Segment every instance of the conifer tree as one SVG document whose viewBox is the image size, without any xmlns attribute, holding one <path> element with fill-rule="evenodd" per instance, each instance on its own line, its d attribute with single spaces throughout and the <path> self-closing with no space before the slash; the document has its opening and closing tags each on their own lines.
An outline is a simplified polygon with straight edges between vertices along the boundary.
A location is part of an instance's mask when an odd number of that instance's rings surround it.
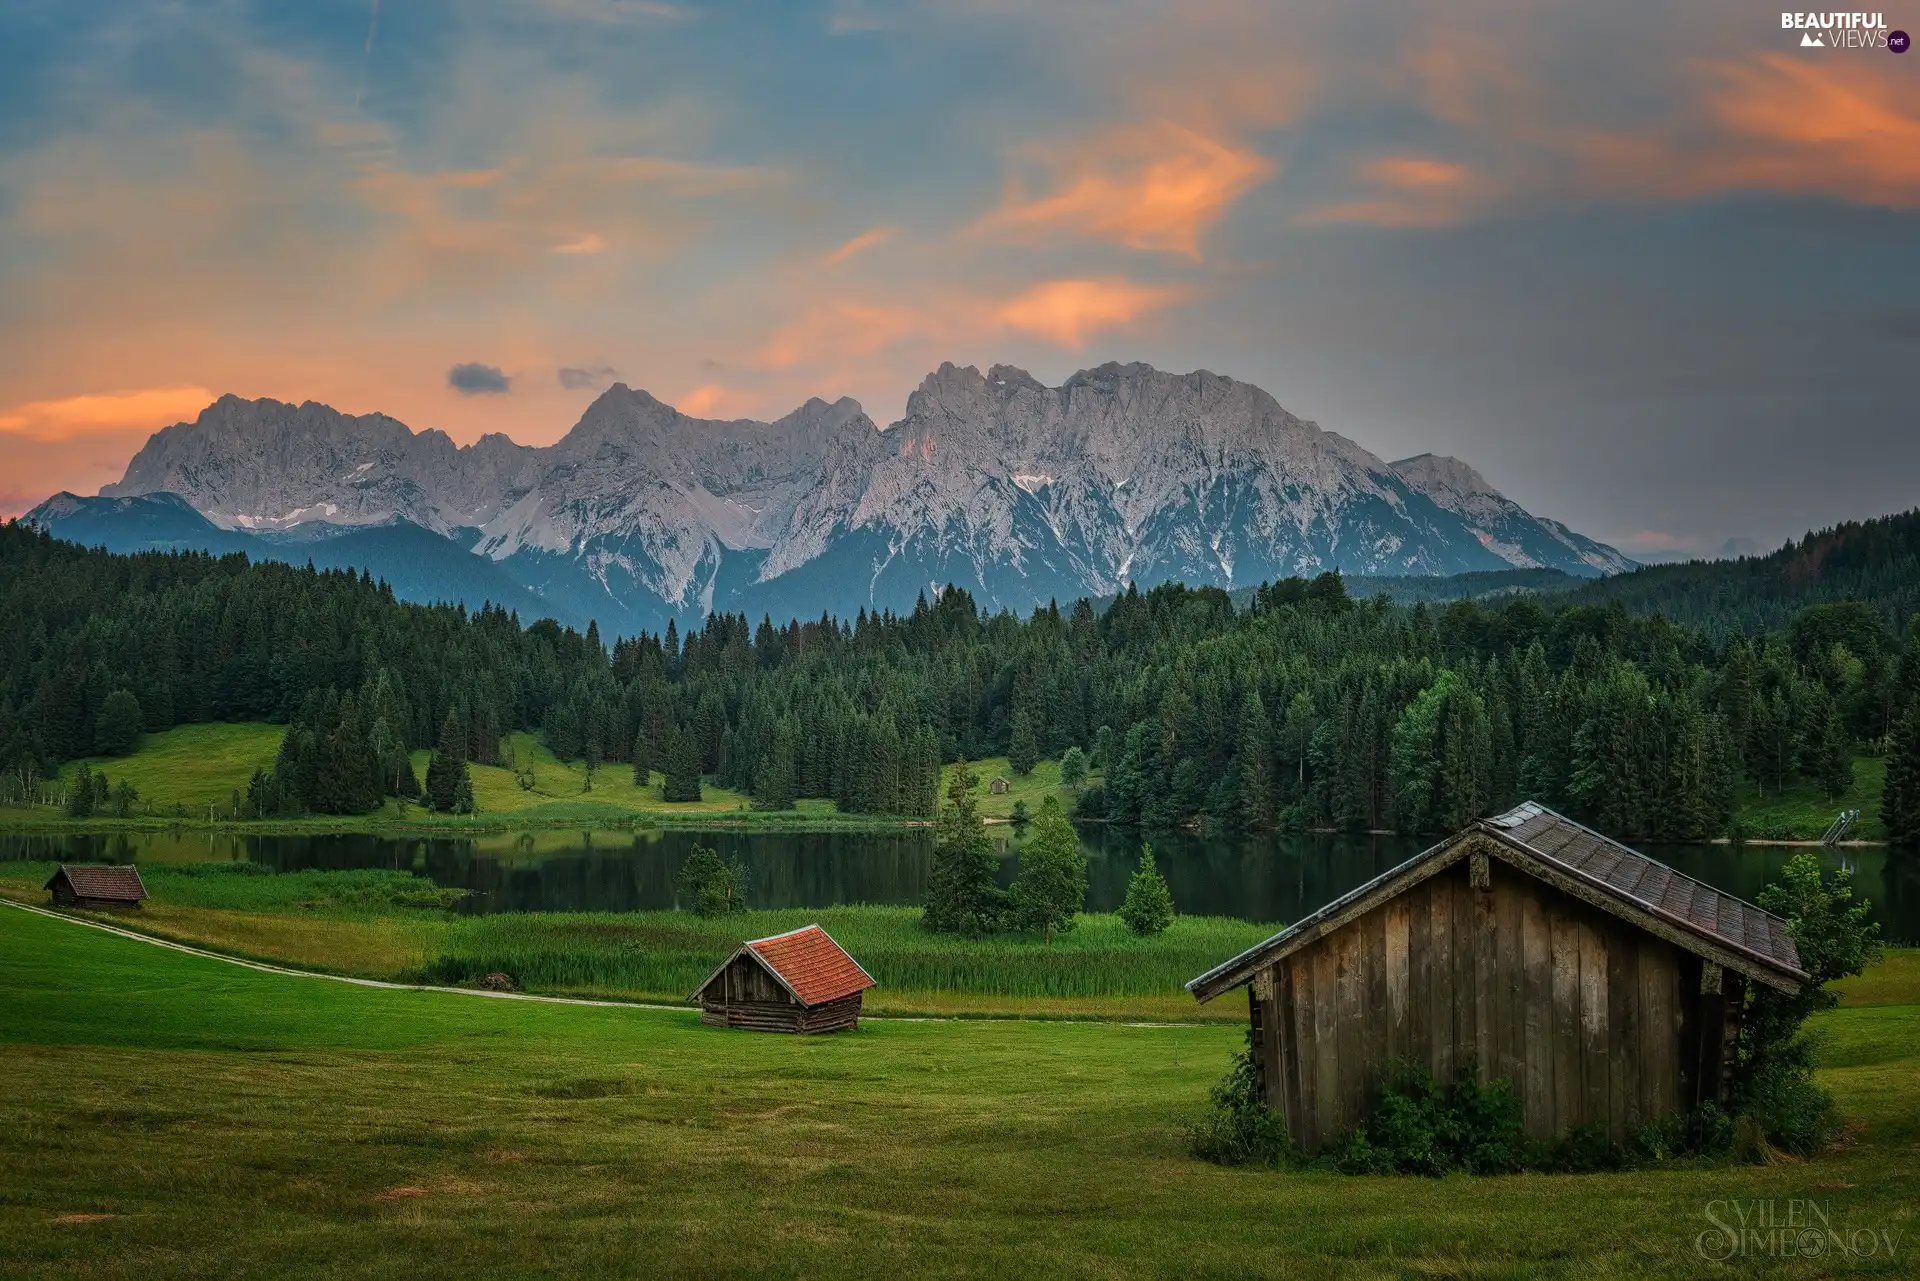
<svg viewBox="0 0 1920 1281">
<path fill-rule="evenodd" d="M 1237 817 L 1240 824 L 1251 830 L 1264 830 L 1272 825 L 1274 812 L 1272 756 L 1269 747 L 1269 729 L 1266 708 L 1256 688 L 1249 693 L 1242 703 L 1236 752 L 1238 786 Z"/>
<path fill-rule="evenodd" d="M 1920 701 L 1909 707 L 1895 723 L 1887 750 L 1881 807 L 1881 816 L 1888 840 L 1897 845 L 1920 845 Z"/>
<path fill-rule="evenodd" d="M 443 723 L 439 744 L 429 762 L 425 790 L 427 801 L 436 811 L 448 813 L 472 812 L 473 806 L 470 780 L 464 750 L 464 738 L 456 715 L 450 709 Z"/>
<path fill-rule="evenodd" d="M 1039 746 L 1032 717 L 1024 707 L 1014 712 L 1008 752 L 1009 765 L 1014 773 L 1021 776 L 1029 775 L 1039 758 Z"/>
<path fill-rule="evenodd" d="M 1280 735 L 1285 763 L 1293 777 L 1288 795 L 1293 801 L 1305 796 L 1307 781 L 1307 768 L 1312 739 L 1318 720 L 1312 696 L 1305 689 L 1295 693 L 1287 705 Z"/>
<path fill-rule="evenodd" d="M 96 718 L 94 730 L 94 747 L 97 754 L 108 756 L 121 756 L 133 751 L 138 744 L 143 726 L 142 712 L 135 695 L 124 689 L 119 689 L 108 695 L 102 704 Z"/>
<path fill-rule="evenodd" d="M 634 781 L 636 786 L 645 787 L 650 784 L 653 763 L 646 733 L 643 731 L 635 735 L 630 754 Z"/>
<path fill-rule="evenodd" d="M 1820 785 L 1830 800 L 1836 800 L 1852 788 L 1854 780 L 1852 744 L 1846 731 L 1844 719 L 1836 702 L 1828 698 L 1820 714 L 1817 729 L 1817 744 L 1814 755 L 1815 768 L 1810 774 Z"/>
<path fill-rule="evenodd" d="M 1049 794 L 1043 801 L 1031 833 L 1020 852 L 1020 870 L 1008 894 L 1014 919 L 1022 928 L 1041 931 L 1048 945 L 1055 931 L 1070 931 L 1084 905 L 1087 883 L 1087 865 L 1077 835 L 1055 795 Z"/>
<path fill-rule="evenodd" d="M 936 831 L 921 924 L 928 930 L 946 933 L 986 933 L 999 929 L 1004 897 L 996 882 L 997 863 L 972 794 L 980 781 L 963 760 L 952 769 L 948 789 L 949 805 L 941 811 Z"/>
<path fill-rule="evenodd" d="M 677 724 L 669 728 L 663 748 L 663 800 L 670 802 L 697 802 L 703 799 L 701 771 L 698 750 Z"/>
<path fill-rule="evenodd" d="M 763 757 L 754 778 L 753 791 L 755 808 L 765 810 L 791 810 L 795 803 L 795 765 L 793 739 L 790 727 L 783 723 L 775 731 L 772 744 Z"/>
<path fill-rule="evenodd" d="M 91 817 L 94 811 L 94 779 L 89 767 L 83 760 L 68 793 L 66 810 L 67 816 L 75 819 Z"/>
<path fill-rule="evenodd" d="M 1125 899 L 1118 913 L 1122 921 L 1133 933 L 1144 936 L 1158 935 L 1172 923 L 1174 908 L 1169 887 L 1157 867 L 1151 844 L 1143 843 L 1138 866 L 1130 878 Z"/>
</svg>

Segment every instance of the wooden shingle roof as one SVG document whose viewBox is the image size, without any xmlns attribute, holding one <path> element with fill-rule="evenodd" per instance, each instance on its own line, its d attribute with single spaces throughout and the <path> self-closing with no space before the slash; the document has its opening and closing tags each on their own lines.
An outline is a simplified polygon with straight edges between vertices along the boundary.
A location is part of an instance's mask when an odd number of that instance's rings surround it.
<svg viewBox="0 0 1920 1281">
<path fill-rule="evenodd" d="M 1483 823 L 1545 859 L 1589 879 L 1635 903 L 1709 939 L 1805 977 L 1796 948 L 1784 920 L 1677 871 L 1532 801 Z"/>
<path fill-rule="evenodd" d="M 64 877 L 76 898 L 121 902 L 138 902 L 148 897 L 137 868 L 131 865 L 109 866 L 74 866 L 62 865 L 42 888 L 50 890 Z"/>
<path fill-rule="evenodd" d="M 816 923 L 796 930 L 744 943 L 702 985 L 702 991 L 742 954 L 749 954 L 802 1005 L 810 1007 L 851 996 L 877 985 L 874 979 Z"/>
<path fill-rule="evenodd" d="M 1331 902 L 1272 937 L 1189 982 L 1186 988 L 1202 1002 L 1249 981 L 1260 968 L 1349 922 L 1468 853 L 1474 841 L 1507 862 L 1671 942 L 1777 988 L 1796 992 L 1808 979 L 1784 920 L 1688 876 L 1531 801 L 1501 815 L 1484 819 Z"/>
</svg>

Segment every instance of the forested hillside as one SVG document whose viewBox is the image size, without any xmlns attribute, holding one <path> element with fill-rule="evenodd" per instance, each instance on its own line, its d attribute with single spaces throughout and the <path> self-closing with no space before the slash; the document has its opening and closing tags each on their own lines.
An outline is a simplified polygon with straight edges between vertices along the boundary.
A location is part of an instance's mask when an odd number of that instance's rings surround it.
<svg viewBox="0 0 1920 1281">
<path fill-rule="evenodd" d="M 1885 739 L 1920 687 L 1920 643 L 1902 641 L 1877 608 L 1837 603 L 1803 611 L 1772 636 L 1723 642 L 1657 617 L 1530 596 L 1436 608 L 1351 599 L 1337 575 L 1261 588 L 1242 610 L 1221 589 L 1128 591 L 1099 613 L 1087 602 L 1018 617 L 982 614 L 967 593 L 951 590 L 905 614 L 781 624 L 718 614 L 694 635 L 641 636 L 606 648 L 598 636 L 503 614 L 404 604 L 366 577 L 192 554 L 109 555 L 13 526 L 0 530 L 0 607 L 13 624 L 0 639 L 0 763 L 23 781 L 124 737 L 130 716 L 147 730 L 207 719 L 292 721 L 279 811 L 371 806 L 385 790 L 417 790 L 403 751 L 437 745 L 475 760 L 496 760 L 506 731 L 535 729 L 561 757 L 709 775 L 773 808 L 821 795 L 854 812 L 928 814 L 940 760 L 1008 754 L 1017 770 L 1079 746 L 1102 774 L 1081 798 L 1083 814 L 1127 822 L 1443 830 L 1530 796 L 1623 836 L 1700 837 L 1724 832 L 1742 776 L 1768 791 L 1807 777 L 1836 795 L 1848 785 L 1855 746 Z"/>
<path fill-rule="evenodd" d="M 1635 613 L 1660 613 L 1675 622 L 1702 629 L 1717 639 L 1737 635 L 1753 636 L 1785 627 L 1797 612 L 1811 605 L 1847 600 L 1869 603 L 1891 626 L 1902 626 L 1920 610 L 1920 510 L 1811 532 L 1770 555 L 1727 561 L 1705 561 L 1650 566 L 1576 587 L 1568 599 L 1587 604 L 1619 603 Z"/>
</svg>

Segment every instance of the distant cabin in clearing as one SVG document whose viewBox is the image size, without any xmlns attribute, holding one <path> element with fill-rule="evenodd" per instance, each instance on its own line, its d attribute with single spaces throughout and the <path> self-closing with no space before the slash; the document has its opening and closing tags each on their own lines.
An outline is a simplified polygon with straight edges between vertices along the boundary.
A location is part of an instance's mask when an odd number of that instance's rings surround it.
<svg viewBox="0 0 1920 1281">
<path fill-rule="evenodd" d="M 876 985 L 875 980 L 816 923 L 781 935 L 746 942 L 714 971 L 692 998 L 703 1005 L 703 1022 L 713 1026 L 793 1033 L 818 1033 L 856 1029 L 865 990 Z"/>
<path fill-rule="evenodd" d="M 1726 1097 L 1735 1038 L 1750 983 L 1794 993 L 1808 980 L 1784 920 L 1692 879 L 1532 802 L 1471 826 L 1186 985 L 1202 1002 L 1247 985 L 1254 1054 L 1265 1097 L 1308 1151 L 1354 1130 L 1377 1105 L 1382 1069 L 1393 1060 L 1424 1067 L 1443 1085 L 1466 1073 L 1482 1083 L 1504 1077 L 1520 1097 L 1527 1134 L 1552 1139 L 1580 1126 L 1594 1126 L 1621 1143 L 1641 1124 Z"/>
<path fill-rule="evenodd" d="M 1007 779 L 1003 777 L 995 777 L 989 782 L 988 789 L 990 794 L 997 795 L 1005 794 L 1008 790 L 1009 784 Z"/>
<path fill-rule="evenodd" d="M 73 866 L 61 865 L 43 888 L 50 892 L 52 903 L 57 906 L 82 908 L 139 911 L 141 902 L 148 896 L 137 868 L 133 866 Z"/>
</svg>

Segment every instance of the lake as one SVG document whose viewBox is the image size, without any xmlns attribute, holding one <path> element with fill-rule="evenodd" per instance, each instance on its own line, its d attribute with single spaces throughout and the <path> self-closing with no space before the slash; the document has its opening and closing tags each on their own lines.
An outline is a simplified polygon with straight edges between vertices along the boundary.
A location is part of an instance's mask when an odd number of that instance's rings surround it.
<svg viewBox="0 0 1920 1281">
<path fill-rule="evenodd" d="M 282 870 L 384 867 L 413 870 L 438 884 L 472 891 L 466 911 L 630 911 L 673 907 L 677 869 L 697 841 L 743 860 L 749 870 L 749 902 L 756 907 L 820 907 L 849 903 L 918 904 L 924 893 L 932 836 L 921 829 L 903 832 L 831 833 L 543 832 L 446 839 L 357 836 L 259 836 L 222 832 L 87 836 L 0 835 L 0 859 L 157 863 L 247 859 Z M 1163 831 L 1149 835 L 1180 911 L 1268 922 L 1291 922 L 1416 853 L 1426 842 L 1404 837 L 1311 835 L 1224 839 Z M 1856 892 L 1870 899 L 1889 942 L 1920 943 L 1920 861 L 1912 851 L 1871 848 L 1824 854 L 1828 864 L 1854 867 Z M 1662 845 L 1647 851 L 1675 868 L 1749 901 L 1796 849 L 1760 846 Z M 1080 833 L 1089 864 L 1089 910 L 1112 910 L 1122 901 L 1143 834 L 1130 830 L 1088 825 Z M 1010 882 L 1017 868 L 1018 841 L 1001 827 L 1002 882 Z"/>
</svg>

